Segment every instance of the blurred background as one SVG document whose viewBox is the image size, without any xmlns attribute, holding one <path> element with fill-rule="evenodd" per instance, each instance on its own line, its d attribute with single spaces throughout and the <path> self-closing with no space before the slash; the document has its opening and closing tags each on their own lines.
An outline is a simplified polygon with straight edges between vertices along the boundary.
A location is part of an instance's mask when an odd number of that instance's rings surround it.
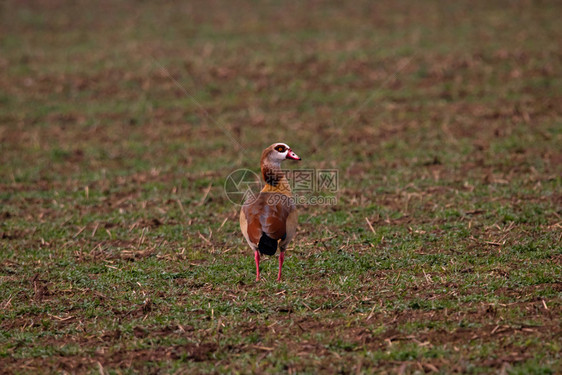
<svg viewBox="0 0 562 375">
<path fill-rule="evenodd" d="M 155 169 L 162 173 L 225 173 L 230 167 L 256 164 L 262 149 L 275 141 L 285 141 L 313 165 L 337 167 L 351 174 L 364 172 L 377 179 L 392 172 L 417 174 L 415 166 L 438 161 L 455 167 L 457 174 L 510 172 L 501 168 L 511 159 L 548 172 L 561 158 L 554 148 L 536 147 L 560 132 L 560 49 L 559 3 L 552 1 L 443 2 L 363 1 L 346 4 L 335 1 L 193 1 L 181 2 L 117 1 L 85 2 L 44 1 L 2 2 L 1 69 L 2 176 L 5 182 L 52 181 L 76 177 L 92 183 L 112 173 L 127 174 Z"/>
</svg>

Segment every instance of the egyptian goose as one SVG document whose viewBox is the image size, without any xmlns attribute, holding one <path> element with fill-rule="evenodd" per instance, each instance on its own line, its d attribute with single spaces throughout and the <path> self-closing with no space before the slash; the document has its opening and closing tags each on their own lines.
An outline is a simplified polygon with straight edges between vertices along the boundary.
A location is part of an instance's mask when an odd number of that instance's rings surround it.
<svg viewBox="0 0 562 375">
<path fill-rule="evenodd" d="M 265 182 L 265 186 L 257 196 L 250 196 L 243 205 L 240 214 L 240 225 L 243 235 L 254 252 L 256 268 L 256 282 L 260 279 L 259 265 L 260 259 L 260 254 L 274 255 L 279 247 L 280 251 L 278 276 L 277 281 L 281 280 L 282 267 L 286 248 L 295 235 L 298 218 L 289 183 L 281 168 L 281 162 L 287 159 L 301 160 L 286 143 L 274 143 L 263 151 L 261 158 L 261 168 L 262 176 Z"/>
</svg>

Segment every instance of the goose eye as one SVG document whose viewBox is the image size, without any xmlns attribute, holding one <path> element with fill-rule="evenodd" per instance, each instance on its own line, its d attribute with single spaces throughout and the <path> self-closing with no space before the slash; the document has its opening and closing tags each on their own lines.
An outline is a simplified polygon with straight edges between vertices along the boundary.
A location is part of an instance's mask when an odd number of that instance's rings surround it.
<svg viewBox="0 0 562 375">
<path fill-rule="evenodd" d="M 276 149 L 278 152 L 284 152 L 285 150 L 286 149 L 282 146 L 277 146 Z"/>
</svg>

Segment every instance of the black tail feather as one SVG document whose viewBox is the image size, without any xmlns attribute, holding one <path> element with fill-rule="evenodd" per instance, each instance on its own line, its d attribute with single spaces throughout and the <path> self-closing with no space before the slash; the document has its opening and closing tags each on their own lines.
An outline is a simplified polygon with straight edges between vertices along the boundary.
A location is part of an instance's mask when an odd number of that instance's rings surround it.
<svg viewBox="0 0 562 375">
<path fill-rule="evenodd" d="M 278 245 L 278 240 L 273 239 L 265 234 L 266 233 L 263 233 L 260 239 L 258 246 L 258 250 L 259 250 L 261 254 L 269 255 L 273 255 L 276 253 Z"/>
</svg>

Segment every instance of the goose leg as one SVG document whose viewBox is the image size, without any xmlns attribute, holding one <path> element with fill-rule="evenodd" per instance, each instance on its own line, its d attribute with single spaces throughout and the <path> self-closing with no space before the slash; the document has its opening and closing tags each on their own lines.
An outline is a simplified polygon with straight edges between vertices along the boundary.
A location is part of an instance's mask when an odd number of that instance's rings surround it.
<svg viewBox="0 0 562 375">
<path fill-rule="evenodd" d="M 260 279 L 259 265 L 260 259 L 260 255 L 259 251 L 256 250 L 255 253 L 256 272 L 256 281 L 259 281 Z"/>
<path fill-rule="evenodd" d="M 279 257 L 279 268 L 277 281 L 281 281 L 282 269 L 283 264 L 284 260 L 285 252 L 283 251 L 281 251 Z"/>
</svg>

